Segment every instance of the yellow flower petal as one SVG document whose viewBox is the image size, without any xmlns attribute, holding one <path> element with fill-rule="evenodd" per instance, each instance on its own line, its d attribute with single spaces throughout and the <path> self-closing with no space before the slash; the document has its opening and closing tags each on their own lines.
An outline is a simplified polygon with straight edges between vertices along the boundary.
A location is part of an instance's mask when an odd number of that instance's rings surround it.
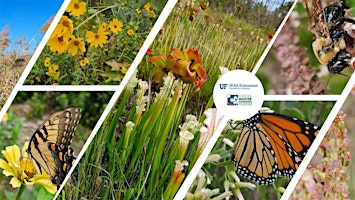
<svg viewBox="0 0 355 200">
<path fill-rule="evenodd" d="M 28 140 L 27 142 L 25 142 L 23 147 L 22 150 L 21 154 L 22 152 L 22 157 L 27 158 L 29 158 L 28 154 L 26 150 L 28 149 L 29 144 Z"/>
<path fill-rule="evenodd" d="M 0 168 L 4 169 L 3 170 L 3 174 L 6 176 L 15 176 L 15 174 L 13 170 L 12 169 L 5 160 L 1 159 L 0 160 Z"/>
<path fill-rule="evenodd" d="M 20 159 L 20 148 L 16 145 L 12 145 L 14 146 L 10 146 L 6 147 L 6 149 L 2 151 L 2 153 L 5 157 L 8 162 L 11 163 L 15 163 L 19 161 Z"/>
<path fill-rule="evenodd" d="M 53 184 L 50 179 L 50 176 L 44 172 L 42 173 L 44 174 L 36 174 L 33 178 L 29 179 L 29 180 L 41 185 L 44 186 L 47 191 L 53 194 L 57 191 L 57 185 Z"/>
<path fill-rule="evenodd" d="M 16 188 L 21 186 L 21 181 L 16 177 L 12 177 L 11 182 L 10 180 L 10 185 L 11 183 L 12 187 Z"/>
</svg>

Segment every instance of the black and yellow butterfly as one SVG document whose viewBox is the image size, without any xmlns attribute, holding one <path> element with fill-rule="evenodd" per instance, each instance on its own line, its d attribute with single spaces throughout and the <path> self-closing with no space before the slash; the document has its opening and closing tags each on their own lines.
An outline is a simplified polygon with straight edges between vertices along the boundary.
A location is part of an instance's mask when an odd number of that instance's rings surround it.
<svg viewBox="0 0 355 200">
<path fill-rule="evenodd" d="M 74 136 L 76 127 L 79 122 L 81 115 L 81 108 L 67 108 L 67 109 L 54 113 L 49 117 L 39 126 L 31 137 L 27 151 L 39 174 L 44 170 L 51 176 L 51 180 L 53 184 L 61 185 L 75 160 L 73 155 L 73 151 L 70 146 L 73 136 Z"/>
<path fill-rule="evenodd" d="M 243 127 L 233 155 L 232 160 L 239 174 L 248 179 L 256 182 L 262 185 L 273 183 L 279 176 L 283 176 L 292 178 L 297 169 L 305 156 L 310 146 L 316 137 L 320 128 L 313 124 L 289 116 L 273 113 L 261 113 L 259 112 L 249 119 L 242 121 Z"/>
</svg>

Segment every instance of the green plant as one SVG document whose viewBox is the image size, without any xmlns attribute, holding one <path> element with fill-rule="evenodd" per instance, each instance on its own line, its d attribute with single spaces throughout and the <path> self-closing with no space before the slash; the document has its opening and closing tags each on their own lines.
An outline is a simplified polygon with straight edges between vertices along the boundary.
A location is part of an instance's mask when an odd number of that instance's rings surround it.
<svg viewBox="0 0 355 200">
<path fill-rule="evenodd" d="M 139 50 L 162 9 L 166 2 L 163 0 L 147 1 L 125 1 L 121 0 L 117 1 L 112 0 L 87 4 L 85 1 L 72 0 L 67 9 L 67 13 L 63 16 L 49 40 L 44 50 L 35 64 L 25 83 L 28 84 L 70 84 L 74 85 L 85 84 L 89 85 L 108 84 L 119 84 Z"/>
</svg>

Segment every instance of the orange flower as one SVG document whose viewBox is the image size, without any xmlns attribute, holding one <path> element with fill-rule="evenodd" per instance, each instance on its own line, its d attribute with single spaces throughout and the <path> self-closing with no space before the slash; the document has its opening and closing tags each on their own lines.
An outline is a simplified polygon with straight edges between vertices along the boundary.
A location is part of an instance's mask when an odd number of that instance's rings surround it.
<svg viewBox="0 0 355 200">
<path fill-rule="evenodd" d="M 203 68 L 202 69 L 201 59 L 197 50 L 194 50 L 192 46 L 191 48 L 185 51 L 182 51 L 178 49 L 174 48 L 171 51 L 173 55 L 168 55 L 168 57 L 163 56 L 154 56 L 148 59 L 147 61 L 152 63 L 158 67 L 156 74 L 155 81 L 159 83 L 164 73 L 172 72 L 176 77 L 180 78 L 183 82 L 188 83 L 192 83 L 197 86 L 196 91 L 200 90 L 202 86 L 202 83 L 206 81 L 206 74 Z"/>
</svg>

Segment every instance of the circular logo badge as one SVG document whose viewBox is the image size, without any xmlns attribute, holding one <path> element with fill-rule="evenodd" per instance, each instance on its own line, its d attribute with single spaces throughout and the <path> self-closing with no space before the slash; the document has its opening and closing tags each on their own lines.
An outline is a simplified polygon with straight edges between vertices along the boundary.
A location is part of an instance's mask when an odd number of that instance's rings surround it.
<svg viewBox="0 0 355 200">
<path fill-rule="evenodd" d="M 236 120 L 244 120 L 250 118 L 258 112 L 262 106 L 264 99 L 264 90 L 262 85 L 260 81 L 256 76 L 249 72 L 244 70 L 233 70 L 235 71 L 230 71 L 222 75 L 218 80 L 214 87 L 213 96 L 215 104 L 219 112 L 220 112 L 225 116 L 231 119 Z"/>
</svg>

